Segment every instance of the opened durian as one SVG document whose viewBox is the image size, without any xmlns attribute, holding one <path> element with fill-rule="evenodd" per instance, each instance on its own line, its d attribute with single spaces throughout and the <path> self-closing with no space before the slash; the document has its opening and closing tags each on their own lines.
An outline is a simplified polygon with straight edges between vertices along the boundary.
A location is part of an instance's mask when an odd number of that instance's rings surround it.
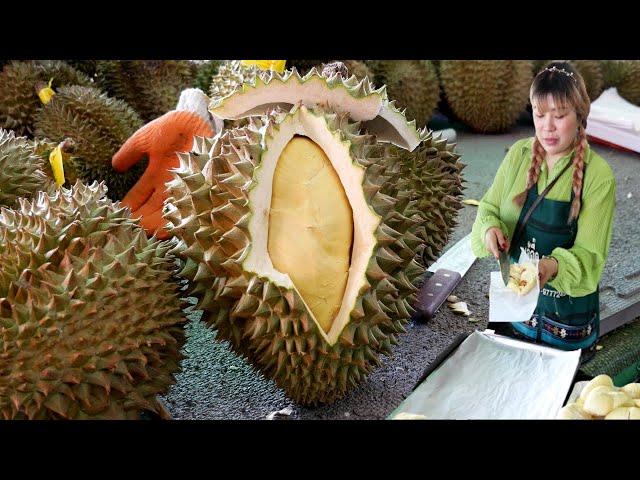
<svg viewBox="0 0 640 480">
<path fill-rule="evenodd" d="M 0 129 L 0 206 L 13 207 L 17 205 L 17 199 L 21 197 L 31 198 L 39 191 L 43 191 L 52 186 L 51 180 L 44 172 L 45 164 L 41 157 L 35 154 L 33 146 L 26 137 L 16 137 L 14 132 Z"/>
<path fill-rule="evenodd" d="M 38 89 L 48 86 L 50 79 L 52 90 L 57 91 L 61 86 L 72 85 L 90 86 L 91 82 L 87 77 L 64 62 L 58 61 L 13 61 L 5 66 L 0 74 L 0 128 L 11 129 L 18 135 L 32 136 L 34 129 L 33 124 L 38 111 L 43 107 L 43 103 L 38 94 Z"/>
<path fill-rule="evenodd" d="M 54 98 L 38 113 L 35 124 L 36 130 L 36 137 L 45 138 L 55 143 L 70 138 L 74 141 L 73 162 L 75 174 L 85 182 L 104 181 L 108 189 L 108 196 L 114 200 L 121 200 L 144 172 L 147 162 L 141 162 L 125 173 L 118 173 L 112 168 L 111 161 L 113 156 L 127 139 L 142 125 L 142 120 L 125 102 L 111 98 L 92 87 L 73 86 L 60 88 Z"/>
<path fill-rule="evenodd" d="M 462 167 L 453 146 L 417 129 L 387 99 L 383 89 L 373 91 L 369 82 L 322 76 L 314 70 L 303 78 L 295 71 L 270 75 L 213 104 L 211 113 L 225 120 L 247 118 L 247 126 L 226 131 L 212 139 L 197 139 L 190 154 L 180 154 L 180 165 L 168 187 L 167 217 L 172 232 L 182 240 L 177 253 L 186 262 L 181 274 L 190 280 L 191 294 L 199 297 L 198 307 L 206 311 L 204 319 L 218 330 L 217 338 L 229 340 L 233 348 L 302 405 L 336 401 L 380 363 L 379 353 L 389 354 L 414 309 L 416 288 L 427 262 L 433 261 L 449 238 L 460 205 Z"/>
<path fill-rule="evenodd" d="M 537 282 L 538 274 L 536 266 L 530 262 L 525 262 L 521 264 L 511 264 L 510 267 L 509 280 L 507 287 L 514 291 L 521 296 L 526 294 L 533 289 Z"/>
<path fill-rule="evenodd" d="M 515 124 L 521 114 L 525 111 L 529 98 L 529 90 L 532 79 L 532 62 L 515 60 L 442 60 L 440 64 L 440 75 L 443 91 L 449 106 L 455 115 L 474 130 L 483 133 L 495 133 L 505 131 Z"/>
<path fill-rule="evenodd" d="M 143 410 L 166 414 L 155 398 L 175 382 L 173 375 L 179 371 L 180 349 L 184 341 L 183 318 L 175 273 L 175 259 L 167 253 L 171 243 L 150 240 L 126 210 L 106 198 L 104 185 L 95 183 L 89 187 L 77 182 L 70 190 L 63 188 L 51 195 L 41 192 L 31 201 L 20 199 L 17 209 L 0 208 L 0 378 L 0 417 L 8 419 L 137 419 Z"/>
</svg>

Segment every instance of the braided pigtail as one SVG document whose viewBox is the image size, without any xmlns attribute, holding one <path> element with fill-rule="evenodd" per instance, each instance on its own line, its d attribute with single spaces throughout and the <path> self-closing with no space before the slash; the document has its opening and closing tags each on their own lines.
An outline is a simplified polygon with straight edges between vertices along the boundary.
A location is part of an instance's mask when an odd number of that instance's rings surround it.
<svg viewBox="0 0 640 480">
<path fill-rule="evenodd" d="M 537 185 L 540 173 L 541 166 L 544 158 L 544 150 L 537 137 L 534 137 L 532 148 L 532 158 L 531 165 L 528 171 L 526 187 L 524 191 L 516 195 L 513 199 L 514 203 L 521 207 L 524 205 L 529 191 L 533 186 Z"/>
<path fill-rule="evenodd" d="M 586 134 L 584 126 L 580 125 L 578 128 L 577 143 L 575 153 L 573 159 L 573 174 L 572 187 L 574 195 L 568 221 L 569 224 L 578 218 L 581 207 L 581 196 L 583 184 L 584 170 L 584 157 L 587 144 Z"/>
</svg>

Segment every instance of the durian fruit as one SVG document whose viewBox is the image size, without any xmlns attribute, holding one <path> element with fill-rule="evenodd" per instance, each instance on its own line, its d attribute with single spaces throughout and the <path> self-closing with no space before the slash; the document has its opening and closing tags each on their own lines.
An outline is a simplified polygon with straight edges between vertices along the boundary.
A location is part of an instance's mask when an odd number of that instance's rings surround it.
<svg viewBox="0 0 640 480">
<path fill-rule="evenodd" d="M 21 197 L 30 198 L 40 191 L 44 191 L 51 187 L 51 180 L 43 171 L 45 166 L 42 158 L 35 154 L 33 146 L 26 137 L 16 137 L 13 131 L 0 130 L 0 206 L 12 207 L 17 205 L 17 199 Z"/>
<path fill-rule="evenodd" d="M 313 70 L 303 78 L 294 70 L 262 79 L 213 105 L 211 113 L 224 119 L 249 118 L 246 127 L 226 130 L 212 139 L 196 138 L 192 152 L 179 155 L 180 165 L 168 187 L 169 197 L 165 214 L 171 232 L 181 240 L 176 252 L 185 262 L 181 275 L 190 280 L 190 294 L 199 297 L 197 308 L 205 310 L 204 319 L 218 331 L 216 338 L 229 340 L 234 351 L 246 357 L 264 375 L 271 378 L 296 402 L 307 405 L 334 402 L 365 378 L 380 361 L 379 354 L 390 354 L 412 312 L 418 285 L 425 268 L 422 257 L 433 259 L 449 238 L 460 203 L 462 166 L 452 144 L 434 138 L 427 130 L 419 131 L 387 100 L 384 89 L 372 90 L 370 83 L 335 76 L 327 78 Z"/>
<path fill-rule="evenodd" d="M 219 68 L 222 63 L 222 60 L 204 60 L 206 61 L 201 61 L 196 64 L 195 87 L 200 89 L 204 92 L 208 92 L 210 88 L 213 77 L 218 74 Z"/>
<path fill-rule="evenodd" d="M 532 62 L 517 60 L 443 60 L 440 64 L 440 74 L 443 91 L 449 106 L 458 119 L 476 131 L 483 133 L 495 133 L 505 131 L 515 124 L 521 114 L 525 111 L 529 97 L 529 91 L 532 79 Z"/>
<path fill-rule="evenodd" d="M 126 210 L 104 197 L 105 187 L 96 183 L 86 186 L 79 182 L 68 190 L 64 188 L 52 195 L 41 192 L 31 202 L 22 198 L 16 210 L 0 208 L 0 389 L 0 416 L 5 419 L 138 419 L 142 410 L 167 415 L 155 397 L 167 391 L 179 369 L 180 349 L 184 342 L 183 316 L 175 270 L 175 259 L 168 252 L 171 243 L 150 240 Z"/>
<path fill-rule="evenodd" d="M 213 75 L 210 82 L 209 90 L 209 96 L 212 103 L 230 95 L 242 87 L 244 83 L 251 83 L 255 81 L 255 78 L 259 71 L 255 66 L 250 66 L 242 65 L 239 60 L 231 60 L 223 62 L 219 65 L 217 74 Z"/>
<path fill-rule="evenodd" d="M 434 65 L 429 60 L 380 60 L 368 62 L 375 75 L 375 83 L 379 85 L 386 85 L 389 96 L 395 99 L 399 107 L 406 108 L 406 114 L 408 118 L 414 118 L 418 125 L 426 125 L 431 119 L 440 98 L 440 89 L 439 82 Z"/>
<path fill-rule="evenodd" d="M 98 60 L 77 60 L 66 60 L 66 62 L 77 70 L 88 76 L 86 77 L 92 78 L 95 76 L 97 68 Z"/>
<path fill-rule="evenodd" d="M 583 78 L 588 95 L 591 101 L 596 100 L 603 91 L 604 83 L 604 79 L 602 69 L 599 61 L 589 60 L 572 60 L 567 61 Z M 534 75 L 536 75 L 552 61 L 536 61 L 534 67 Z"/>
<path fill-rule="evenodd" d="M 374 73 L 365 62 L 358 60 L 339 60 L 346 66 L 349 73 L 349 75 L 355 75 L 359 79 L 364 79 L 365 77 L 369 79 L 369 81 L 374 82 Z"/>
<path fill-rule="evenodd" d="M 57 143 L 69 137 L 75 142 L 74 154 L 74 165 L 78 176 L 83 180 L 89 182 L 95 180 L 106 182 L 109 197 L 115 200 L 122 199 L 143 173 L 146 167 L 146 162 L 141 162 L 125 173 L 118 173 L 111 167 L 111 159 L 125 141 L 143 125 L 142 120 L 125 102 L 111 98 L 95 88 L 89 87 L 72 86 L 61 88 L 53 99 L 39 112 L 35 124 L 37 137 L 44 138 Z"/>
<path fill-rule="evenodd" d="M 640 105 L 640 60 L 607 60 L 601 62 L 604 79 L 604 89 L 615 87 L 620 95 L 628 101 L 636 105 Z"/>
<path fill-rule="evenodd" d="M 533 263 L 529 262 L 525 262 L 521 264 L 514 264 L 510 265 L 509 280 L 507 287 L 516 292 L 519 296 L 525 295 L 532 290 L 536 283 L 538 276 L 537 269 Z"/>
<path fill-rule="evenodd" d="M 88 86 L 92 83 L 86 76 L 64 62 L 58 61 L 13 61 L 9 64 L 5 65 L 0 76 L 0 128 L 11 129 L 18 135 L 32 136 L 34 129 L 33 124 L 36 114 L 44 106 L 37 93 L 37 89 L 41 84 L 48 85 L 49 80 L 53 79 L 51 86 L 55 92 L 62 86 L 71 85 L 79 85 Z"/>
<path fill-rule="evenodd" d="M 149 122 L 175 108 L 182 90 L 192 86 L 194 81 L 195 71 L 191 62 L 184 60 L 113 60 L 109 61 L 98 61 L 96 71 L 96 83 L 111 96 L 125 101 L 136 111 L 145 122 Z"/>
</svg>

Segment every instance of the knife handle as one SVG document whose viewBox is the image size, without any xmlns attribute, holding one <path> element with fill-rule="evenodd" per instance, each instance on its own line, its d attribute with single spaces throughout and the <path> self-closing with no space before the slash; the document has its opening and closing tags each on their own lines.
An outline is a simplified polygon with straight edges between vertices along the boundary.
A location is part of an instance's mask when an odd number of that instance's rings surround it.
<svg viewBox="0 0 640 480">
<path fill-rule="evenodd" d="M 462 277 L 458 272 L 445 269 L 438 269 L 431 277 L 426 280 L 420 289 L 417 296 L 416 313 L 416 318 L 421 321 L 428 321 L 432 319 L 436 312 L 455 288 L 460 281 Z"/>
</svg>

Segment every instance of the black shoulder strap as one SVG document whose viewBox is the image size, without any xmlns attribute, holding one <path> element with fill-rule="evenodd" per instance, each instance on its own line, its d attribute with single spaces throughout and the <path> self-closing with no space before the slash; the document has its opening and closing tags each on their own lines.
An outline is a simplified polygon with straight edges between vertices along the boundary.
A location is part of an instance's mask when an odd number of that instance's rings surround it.
<svg viewBox="0 0 640 480">
<path fill-rule="evenodd" d="M 571 166 L 573 162 L 569 161 L 567 165 L 563 169 L 547 186 L 538 196 L 529 209 L 526 213 L 516 233 L 513 238 L 513 241 L 510 246 L 510 253 L 513 249 L 513 246 L 519 238 L 523 231 L 529 219 L 535 210 L 553 187 L 559 179 L 564 173 Z M 536 188 L 535 184 L 532 188 Z"/>
</svg>

